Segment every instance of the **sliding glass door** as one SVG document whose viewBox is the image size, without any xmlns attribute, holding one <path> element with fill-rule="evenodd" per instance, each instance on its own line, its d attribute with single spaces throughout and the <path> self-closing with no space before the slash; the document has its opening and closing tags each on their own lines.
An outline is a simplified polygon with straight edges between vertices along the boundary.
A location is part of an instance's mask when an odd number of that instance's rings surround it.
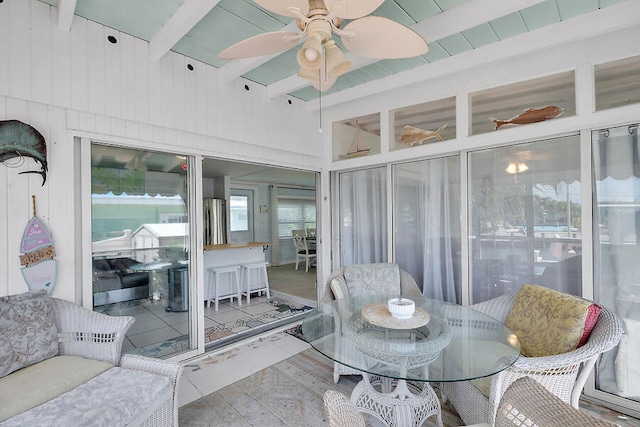
<svg viewBox="0 0 640 427">
<path fill-rule="evenodd" d="M 91 205 L 93 301 L 94 310 L 110 315 L 130 315 L 137 319 L 127 333 L 122 352 L 159 357 L 166 357 L 191 349 L 196 341 L 191 339 L 192 321 L 189 304 L 189 205 L 187 172 L 189 164 L 188 158 L 166 153 L 115 147 L 92 143 L 91 148 Z"/>
</svg>

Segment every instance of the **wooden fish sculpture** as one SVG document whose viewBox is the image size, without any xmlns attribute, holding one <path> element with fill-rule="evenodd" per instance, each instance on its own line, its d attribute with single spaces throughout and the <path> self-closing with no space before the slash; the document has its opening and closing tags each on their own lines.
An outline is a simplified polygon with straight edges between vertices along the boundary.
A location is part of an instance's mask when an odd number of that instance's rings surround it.
<svg viewBox="0 0 640 427">
<path fill-rule="evenodd" d="M 46 142 L 43 136 L 33 127 L 17 120 L 0 121 L 0 163 L 18 157 L 31 157 L 42 166 L 40 171 L 29 171 L 19 172 L 22 174 L 31 173 L 40 174 L 43 179 L 42 186 L 46 181 L 46 175 L 48 170 Z"/>
<path fill-rule="evenodd" d="M 435 131 L 426 130 L 411 126 L 405 125 L 400 136 L 400 143 L 411 146 L 420 145 L 424 143 L 427 139 L 435 138 L 441 141 L 444 141 L 444 139 L 441 135 L 442 131 L 448 126 L 445 124 Z"/>
<path fill-rule="evenodd" d="M 546 106 L 539 108 L 529 108 L 525 110 L 520 114 L 508 120 L 501 120 L 489 117 L 490 120 L 495 123 L 494 131 L 505 125 L 520 125 L 534 123 L 543 121 L 560 116 L 564 112 L 563 108 L 555 106 Z"/>
</svg>

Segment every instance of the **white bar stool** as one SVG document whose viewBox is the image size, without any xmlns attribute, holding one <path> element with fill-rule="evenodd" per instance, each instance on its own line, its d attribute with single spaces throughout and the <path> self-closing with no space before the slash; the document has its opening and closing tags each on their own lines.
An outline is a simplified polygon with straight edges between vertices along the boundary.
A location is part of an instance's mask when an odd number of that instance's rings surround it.
<svg viewBox="0 0 640 427">
<path fill-rule="evenodd" d="M 226 266 L 206 268 L 209 275 L 208 280 L 206 293 L 207 297 L 207 307 L 210 307 L 211 300 L 213 295 L 215 311 L 218 311 L 218 306 L 219 300 L 229 298 L 232 303 L 234 297 L 238 298 L 239 305 L 243 304 L 242 303 L 240 279 L 240 266 L 236 265 L 231 266 Z M 229 274 L 229 290 L 221 295 L 220 294 L 220 279 L 223 274 Z"/>
<path fill-rule="evenodd" d="M 270 298 L 269 284 L 268 280 L 267 269 L 268 262 L 257 262 L 259 263 L 246 264 L 242 265 L 243 272 L 242 270 L 243 285 L 246 289 L 241 293 L 247 297 L 247 304 L 250 304 L 250 297 L 251 293 L 259 292 L 262 295 L 262 291 L 266 291 L 267 298 Z M 255 276 L 255 282 L 252 280 Z M 255 272 L 253 276 L 251 272 Z"/>
</svg>

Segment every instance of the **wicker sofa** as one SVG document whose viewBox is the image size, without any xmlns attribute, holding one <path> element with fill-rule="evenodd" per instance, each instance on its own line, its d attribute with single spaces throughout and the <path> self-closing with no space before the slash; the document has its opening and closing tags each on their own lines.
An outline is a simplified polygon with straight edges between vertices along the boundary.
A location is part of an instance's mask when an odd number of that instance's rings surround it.
<svg viewBox="0 0 640 427">
<path fill-rule="evenodd" d="M 133 355 L 121 355 L 122 343 L 126 332 L 135 320 L 130 316 L 113 317 L 87 310 L 68 301 L 49 297 L 44 291 L 0 297 L 0 426 L 44 425 L 48 426 L 101 425 L 117 426 L 124 425 L 170 426 L 178 424 L 177 389 L 182 370 L 181 364 Z"/>
</svg>

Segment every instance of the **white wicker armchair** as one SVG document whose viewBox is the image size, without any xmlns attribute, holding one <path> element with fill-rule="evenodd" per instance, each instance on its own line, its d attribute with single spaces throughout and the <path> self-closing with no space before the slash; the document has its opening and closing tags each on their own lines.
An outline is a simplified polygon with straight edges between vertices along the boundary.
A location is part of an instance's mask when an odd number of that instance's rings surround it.
<svg viewBox="0 0 640 427">
<path fill-rule="evenodd" d="M 400 276 L 400 291 L 402 296 L 414 296 L 419 297 L 423 296 L 419 288 L 414 279 L 410 274 L 399 268 Z M 344 267 L 333 271 L 327 280 L 322 298 L 320 303 L 326 303 L 334 301 L 336 299 L 331 289 L 330 284 L 333 279 L 340 276 L 344 276 Z M 361 372 L 334 361 L 334 380 L 337 384 L 341 375 L 360 375 Z"/>
<path fill-rule="evenodd" d="M 358 411 L 355 405 L 351 402 L 347 396 L 335 390 L 327 390 L 323 396 L 324 407 L 328 418 L 329 427 L 365 427 L 365 421 L 362 415 Z"/>
<path fill-rule="evenodd" d="M 178 426 L 178 384 L 183 368 L 181 364 L 135 355 L 125 355 L 121 357 L 122 344 L 127 330 L 134 323 L 135 319 L 129 316 L 109 316 L 86 309 L 68 301 L 55 298 L 50 298 L 55 314 L 55 323 L 58 331 L 59 349 L 59 355 L 72 355 L 109 362 L 115 366 L 152 373 L 169 377 L 173 386 L 172 397 L 161 404 L 142 425 L 147 426 Z"/>
<path fill-rule="evenodd" d="M 523 377 L 511 384 L 505 392 L 500 402 L 493 427 L 533 426 L 558 427 L 613 427 L 617 425 L 607 421 L 593 416 L 577 409 L 559 399 L 530 377 Z M 468 427 L 491 427 L 490 424 L 483 423 Z"/>
<path fill-rule="evenodd" d="M 443 392 L 446 399 L 450 400 L 466 424 L 492 423 L 500 400 L 510 384 L 523 377 L 530 376 L 557 397 L 577 408 L 579 398 L 585 383 L 599 355 L 615 347 L 621 338 L 623 331 L 619 318 L 608 308 L 602 307 L 598 320 L 586 344 L 572 351 L 552 356 L 538 357 L 520 357 L 511 367 L 491 377 L 490 394 L 488 398 L 470 382 L 443 383 Z M 505 295 L 470 306 L 475 309 L 505 323 L 517 297 L 517 293 Z"/>
</svg>

